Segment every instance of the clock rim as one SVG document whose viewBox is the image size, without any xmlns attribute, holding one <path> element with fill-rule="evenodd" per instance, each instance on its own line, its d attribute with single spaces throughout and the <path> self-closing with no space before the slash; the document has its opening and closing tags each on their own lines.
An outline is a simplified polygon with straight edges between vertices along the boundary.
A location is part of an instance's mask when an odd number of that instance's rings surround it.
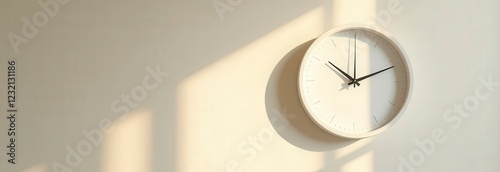
<svg viewBox="0 0 500 172">
<path fill-rule="evenodd" d="M 387 130 L 391 127 L 395 125 L 397 121 L 399 121 L 402 115 L 406 110 L 408 106 L 413 88 L 413 75 L 412 70 L 408 56 L 402 45 L 390 34 L 386 31 L 376 26 L 363 24 L 353 23 L 355 24 L 349 24 L 338 26 L 328 30 L 315 39 L 309 47 L 301 60 L 298 76 L 298 91 L 301 104 L 305 111 L 314 123 L 325 131 L 331 134 L 345 138 L 352 139 L 359 139 L 377 135 Z M 347 30 L 360 30 L 370 32 L 379 35 L 393 46 L 399 54 L 406 70 L 407 84 L 406 94 L 403 103 L 395 116 L 388 122 L 376 129 L 368 132 L 356 134 L 340 131 L 328 126 L 316 113 L 316 115 L 311 112 L 313 108 L 305 102 L 305 91 L 302 91 L 304 82 L 302 77 L 305 69 L 306 57 L 308 57 L 312 54 L 315 47 L 327 37 L 338 32 L 346 31 Z"/>
</svg>

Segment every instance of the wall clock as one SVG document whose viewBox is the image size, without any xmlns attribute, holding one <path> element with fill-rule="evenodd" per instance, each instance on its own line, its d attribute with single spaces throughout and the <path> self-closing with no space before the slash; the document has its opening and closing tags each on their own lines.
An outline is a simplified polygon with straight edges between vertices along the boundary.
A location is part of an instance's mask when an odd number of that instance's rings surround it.
<svg viewBox="0 0 500 172">
<path fill-rule="evenodd" d="M 364 27 L 364 25 L 344 25 L 327 31 L 317 38 L 308 49 L 301 63 L 298 79 L 298 89 L 302 105 L 309 116 L 319 127 L 332 134 L 346 138 L 363 138 L 376 135 L 388 129 L 400 118 L 408 103 L 412 87 L 412 76 L 408 58 L 402 47 L 393 37 L 383 30 L 372 27 Z"/>
</svg>

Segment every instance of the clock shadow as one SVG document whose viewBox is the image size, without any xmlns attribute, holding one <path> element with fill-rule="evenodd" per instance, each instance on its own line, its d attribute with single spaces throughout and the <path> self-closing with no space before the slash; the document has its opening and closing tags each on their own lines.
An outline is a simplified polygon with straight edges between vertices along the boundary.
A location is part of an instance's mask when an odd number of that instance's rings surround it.
<svg viewBox="0 0 500 172">
<path fill-rule="evenodd" d="M 359 141 L 358 139 L 349 139 L 338 137 L 328 133 L 315 124 L 309 117 L 301 104 L 298 92 L 298 74 L 301 62 L 307 50 L 315 39 L 313 39 L 302 44 L 296 47 L 286 54 L 279 62 L 274 69 L 268 81 L 265 96 L 265 102 L 267 114 L 271 124 L 277 133 L 285 140 L 296 147 L 307 150 L 321 152 L 335 150 L 345 147 Z"/>
</svg>

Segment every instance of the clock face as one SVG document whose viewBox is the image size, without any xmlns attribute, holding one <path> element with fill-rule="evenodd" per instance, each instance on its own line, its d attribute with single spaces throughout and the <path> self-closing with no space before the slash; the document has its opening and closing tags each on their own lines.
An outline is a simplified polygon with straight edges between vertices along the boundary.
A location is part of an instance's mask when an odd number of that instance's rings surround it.
<svg viewBox="0 0 500 172">
<path fill-rule="evenodd" d="M 407 103 L 409 97 L 411 82 L 411 76 L 405 53 L 396 41 L 385 33 L 366 28 L 350 26 L 350 27 L 334 28 L 317 38 L 308 50 L 302 62 L 299 74 L 299 92 L 303 106 L 313 121 L 325 130 L 338 136 L 349 138 L 361 138 L 375 135 L 385 130 L 397 120 Z"/>
</svg>

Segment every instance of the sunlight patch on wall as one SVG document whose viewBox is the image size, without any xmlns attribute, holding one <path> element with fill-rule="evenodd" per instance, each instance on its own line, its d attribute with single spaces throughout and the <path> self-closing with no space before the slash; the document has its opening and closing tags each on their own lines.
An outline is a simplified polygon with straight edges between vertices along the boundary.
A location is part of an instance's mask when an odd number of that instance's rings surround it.
<svg viewBox="0 0 500 172">
<path fill-rule="evenodd" d="M 373 151 L 371 151 L 366 153 L 365 153 L 349 161 L 345 164 L 341 166 L 341 172 L 374 172 L 374 158 Z"/>
<path fill-rule="evenodd" d="M 331 2 L 333 7 L 332 10 L 332 20 L 333 26 L 336 26 L 344 24 L 359 23 L 367 23 L 374 20 L 376 15 L 376 10 L 377 8 L 376 1 L 354 0 L 335 0 Z"/>
<path fill-rule="evenodd" d="M 21 171 L 24 172 L 47 172 L 47 165 L 45 164 L 39 163 L 41 164 L 38 164 L 28 168 L 28 169 Z"/>
<path fill-rule="evenodd" d="M 299 150 L 282 140 L 272 128 L 269 121 L 264 102 L 267 82 L 277 63 L 291 50 L 307 41 L 316 37 L 324 31 L 324 8 L 315 8 L 232 53 L 195 73 L 180 83 L 178 89 L 178 130 L 177 137 L 178 152 L 176 153 L 178 161 L 178 171 L 216 171 L 225 170 L 228 163 L 237 162 L 241 168 L 249 168 L 250 164 L 254 167 L 262 158 L 269 159 L 277 158 L 283 161 L 288 161 L 283 159 L 293 159 L 298 162 L 305 158 L 313 158 L 309 156 L 302 156 L 298 157 L 263 153 L 272 150 L 290 149 Z M 274 137 L 266 143 L 265 147 L 251 147 L 248 139 L 257 136 L 260 131 L 274 131 Z M 246 153 L 243 149 L 254 150 L 255 154 Z M 322 153 L 311 156 L 322 157 Z M 294 162 L 288 165 L 294 166 Z"/>
<path fill-rule="evenodd" d="M 372 138 L 365 138 L 354 143 L 341 149 L 335 151 L 335 159 L 343 159 L 343 158 L 355 153 L 357 151 L 368 145 L 373 142 L 374 139 Z"/>
<path fill-rule="evenodd" d="M 152 112 L 148 110 L 138 110 L 128 115 L 126 118 L 121 118 L 114 122 L 112 131 L 104 136 L 103 150 L 102 154 L 103 160 L 102 171 L 105 172 L 148 172 L 152 171 L 152 145 L 153 147 L 152 138 Z"/>
</svg>

